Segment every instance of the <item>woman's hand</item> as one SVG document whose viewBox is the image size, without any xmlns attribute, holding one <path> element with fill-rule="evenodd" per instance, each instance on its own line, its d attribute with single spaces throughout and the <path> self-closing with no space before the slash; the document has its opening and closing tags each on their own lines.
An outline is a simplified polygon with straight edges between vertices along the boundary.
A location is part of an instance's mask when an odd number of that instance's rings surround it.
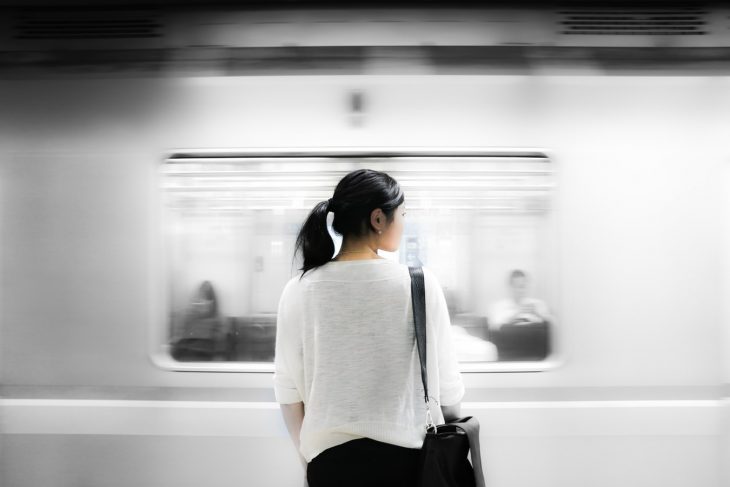
<svg viewBox="0 0 730 487">
<path fill-rule="evenodd" d="M 306 476 L 307 462 L 301 454 L 299 450 L 300 442 L 300 433 L 305 413 L 303 401 L 291 404 L 280 404 L 281 409 L 287 429 L 297 452 L 300 461 L 304 469 L 306 482 Z"/>
</svg>

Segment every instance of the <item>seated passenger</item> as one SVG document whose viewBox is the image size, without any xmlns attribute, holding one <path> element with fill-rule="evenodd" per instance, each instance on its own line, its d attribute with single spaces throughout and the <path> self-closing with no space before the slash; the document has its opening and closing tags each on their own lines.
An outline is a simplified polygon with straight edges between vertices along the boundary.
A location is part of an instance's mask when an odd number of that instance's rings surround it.
<svg viewBox="0 0 730 487">
<path fill-rule="evenodd" d="M 538 299 L 526 297 L 527 278 L 523 271 L 515 270 L 510 275 L 509 280 L 511 297 L 497 302 L 492 306 L 490 322 L 490 336 L 497 347 L 500 361 L 518 360 L 543 360 L 550 354 L 551 346 L 550 329 L 552 321 L 549 311 L 544 302 Z"/>
<path fill-rule="evenodd" d="M 552 318 L 545 302 L 539 299 L 526 297 L 527 285 L 527 277 L 524 271 L 518 270 L 511 271 L 508 282 L 510 290 L 510 297 L 495 302 L 491 307 L 489 315 L 489 322 L 490 330 L 499 330 L 502 326 L 507 324 L 516 325 L 523 325 L 547 322 L 551 322 Z"/>
<path fill-rule="evenodd" d="M 195 361 L 212 360 L 217 356 L 225 354 L 225 338 L 223 334 L 221 318 L 218 311 L 218 302 L 214 288 L 209 281 L 203 281 L 199 287 L 192 301 L 183 326 L 183 336 L 173 344 L 172 355 L 177 361 Z"/>
</svg>

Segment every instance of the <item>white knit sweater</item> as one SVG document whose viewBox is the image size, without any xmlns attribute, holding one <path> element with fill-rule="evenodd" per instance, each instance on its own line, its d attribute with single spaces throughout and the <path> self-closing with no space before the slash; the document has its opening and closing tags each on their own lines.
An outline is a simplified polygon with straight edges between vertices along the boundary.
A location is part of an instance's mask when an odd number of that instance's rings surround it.
<svg viewBox="0 0 730 487">
<path fill-rule="evenodd" d="M 425 433 L 425 405 L 417 350 L 415 342 L 408 267 L 388 259 L 349 261 L 333 261 L 309 272 L 300 280 L 299 273 L 286 284 L 278 306 L 274 385 L 277 402 L 282 404 L 305 402 L 305 415 L 300 435 L 300 451 L 308 462 L 326 449 L 354 439 L 365 437 L 410 448 L 421 448 Z M 429 395 L 439 403 L 430 402 L 434 422 L 444 422 L 439 405 L 453 405 L 462 400 L 464 388 L 452 343 L 450 322 L 444 295 L 434 274 L 424 266 L 426 298 Z"/>
</svg>

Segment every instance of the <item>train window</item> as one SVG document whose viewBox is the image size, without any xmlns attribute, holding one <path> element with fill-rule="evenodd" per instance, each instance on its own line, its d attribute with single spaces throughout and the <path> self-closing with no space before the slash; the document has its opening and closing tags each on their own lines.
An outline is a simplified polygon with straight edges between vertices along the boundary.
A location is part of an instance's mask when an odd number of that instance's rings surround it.
<svg viewBox="0 0 730 487">
<path fill-rule="evenodd" d="M 558 310 L 554 200 L 557 186 L 554 165 L 543 153 L 524 151 L 457 151 L 440 153 L 413 150 L 399 153 L 343 151 L 338 152 L 178 153 L 168 158 L 162 166 L 163 221 L 165 244 L 165 324 L 156 347 L 157 357 L 167 356 L 169 368 L 181 370 L 272 370 L 278 298 L 285 284 L 302 264 L 292 256 L 298 229 L 315 203 L 329 198 L 338 180 L 347 172 L 363 167 L 386 171 L 398 180 L 405 191 L 408 214 L 399 251 L 385 256 L 408 265 L 426 265 L 436 273 L 445 293 L 461 365 L 464 371 L 539 370 L 549 363 L 555 348 Z M 337 251 L 342 239 L 332 232 Z"/>
</svg>

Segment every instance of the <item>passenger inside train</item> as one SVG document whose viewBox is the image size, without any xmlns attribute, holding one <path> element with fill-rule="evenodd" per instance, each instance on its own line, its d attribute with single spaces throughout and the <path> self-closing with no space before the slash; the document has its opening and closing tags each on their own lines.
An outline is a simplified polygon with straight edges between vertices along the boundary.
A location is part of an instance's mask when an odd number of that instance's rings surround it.
<svg viewBox="0 0 730 487">
<path fill-rule="evenodd" d="M 216 293 L 211 282 L 206 280 L 201 283 L 193 297 L 188 311 L 182 324 L 181 336 L 174 341 L 171 354 L 177 361 L 209 361 L 225 357 L 227 348 L 226 343 L 226 335 L 223 330 L 223 322 L 219 312 L 218 301 Z"/>
<path fill-rule="evenodd" d="M 510 296 L 493 303 L 491 311 L 490 326 L 494 331 L 501 329 L 503 325 L 510 324 L 518 326 L 551 321 L 548 308 L 544 301 L 536 298 L 527 297 L 527 291 L 528 281 L 526 273 L 520 269 L 515 269 L 509 274 L 508 283 Z"/>
<path fill-rule="evenodd" d="M 508 283 L 510 296 L 497 301 L 492 304 L 490 311 L 490 335 L 499 349 L 499 360 L 540 360 L 545 358 L 549 352 L 549 327 L 553 319 L 545 302 L 539 299 L 527 296 L 528 281 L 526 273 L 522 270 L 516 269 L 509 274 Z"/>
</svg>

